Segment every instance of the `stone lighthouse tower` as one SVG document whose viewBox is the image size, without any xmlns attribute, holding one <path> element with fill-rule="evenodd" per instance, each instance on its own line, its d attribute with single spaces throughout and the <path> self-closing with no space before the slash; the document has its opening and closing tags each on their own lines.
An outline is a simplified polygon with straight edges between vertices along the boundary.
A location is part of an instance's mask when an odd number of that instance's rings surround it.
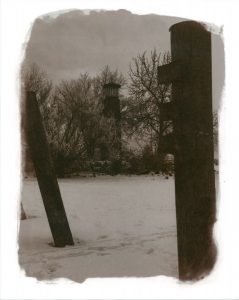
<svg viewBox="0 0 239 300">
<path fill-rule="evenodd" d="M 103 108 L 103 112 L 104 116 L 108 117 L 112 117 L 114 118 L 116 122 L 119 121 L 120 121 L 120 107 L 119 92 L 119 88 L 122 86 L 113 82 L 111 82 L 106 84 L 103 87 L 104 99 Z"/>
<path fill-rule="evenodd" d="M 121 162 L 121 116 L 120 109 L 119 88 L 122 86 L 118 84 L 113 82 L 109 82 L 103 86 L 103 92 L 104 96 L 103 101 L 103 115 L 107 118 L 111 118 L 113 125 L 109 130 L 113 131 L 113 133 L 115 137 L 114 142 L 110 147 L 109 152 L 112 154 L 111 157 L 116 165 L 117 172 L 121 171 L 120 170 Z"/>
</svg>

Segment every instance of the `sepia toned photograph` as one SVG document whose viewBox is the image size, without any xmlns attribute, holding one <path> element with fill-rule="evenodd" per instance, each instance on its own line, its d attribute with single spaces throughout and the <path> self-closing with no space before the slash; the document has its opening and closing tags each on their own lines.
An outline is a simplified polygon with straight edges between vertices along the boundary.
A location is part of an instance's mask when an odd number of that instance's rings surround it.
<svg viewBox="0 0 239 300">
<path fill-rule="evenodd" d="M 217 262 L 217 247 L 212 233 L 216 222 L 219 167 L 218 144 L 218 116 L 224 79 L 224 49 L 221 29 L 213 25 L 184 19 L 153 14 L 138 15 L 122 9 L 117 11 L 105 10 L 74 10 L 54 12 L 38 17 L 33 23 L 29 37 L 24 46 L 24 58 L 20 67 L 21 103 L 22 186 L 21 190 L 18 261 L 26 276 L 49 282 L 61 278 L 81 283 L 90 278 L 142 277 L 165 276 L 176 278 L 183 282 L 196 282 L 208 276 Z"/>
</svg>

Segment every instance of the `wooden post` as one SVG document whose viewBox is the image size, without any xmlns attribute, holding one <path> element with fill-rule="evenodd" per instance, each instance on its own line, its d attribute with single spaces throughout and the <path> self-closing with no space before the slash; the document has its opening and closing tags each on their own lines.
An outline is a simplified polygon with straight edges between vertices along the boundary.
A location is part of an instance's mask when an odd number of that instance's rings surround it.
<svg viewBox="0 0 239 300">
<path fill-rule="evenodd" d="M 52 161 L 43 125 L 42 120 L 35 93 L 33 92 L 27 92 L 26 99 L 26 134 L 32 160 L 34 165 L 39 186 L 46 212 L 48 220 L 54 241 L 55 247 L 62 247 L 66 245 L 73 245 L 74 243 L 66 215 L 57 180 L 54 170 Z"/>
<path fill-rule="evenodd" d="M 174 25 L 170 28 L 171 36 L 171 43 L 172 63 L 166 67 L 159 69 L 159 78 L 162 77 L 161 82 L 168 82 L 171 76 L 172 86 L 172 95 L 174 134 L 175 178 L 176 206 L 178 249 L 179 278 L 183 280 L 189 280 L 201 278 L 210 271 L 214 264 L 216 256 L 215 247 L 213 241 L 212 231 L 215 220 L 215 190 L 213 136 L 212 97 L 212 77 L 211 54 L 211 34 L 201 24 L 191 21 L 186 21 Z"/>
</svg>

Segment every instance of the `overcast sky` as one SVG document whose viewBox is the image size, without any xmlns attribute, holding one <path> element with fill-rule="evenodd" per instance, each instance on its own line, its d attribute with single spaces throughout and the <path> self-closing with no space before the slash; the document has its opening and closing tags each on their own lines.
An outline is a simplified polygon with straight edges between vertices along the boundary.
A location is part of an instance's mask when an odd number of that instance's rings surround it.
<svg viewBox="0 0 239 300">
<path fill-rule="evenodd" d="M 46 71 L 51 79 L 56 82 L 63 79 L 77 78 L 80 73 L 87 72 L 92 75 L 99 73 L 108 64 L 113 70 L 117 68 L 122 73 L 127 76 L 129 65 L 133 57 L 145 51 L 149 52 L 155 48 L 162 52 L 170 50 L 170 35 L 169 30 L 170 26 L 184 20 L 179 18 L 154 15 L 136 15 L 124 10 L 114 11 L 92 11 L 87 14 L 79 10 L 75 10 L 59 14 L 50 14 L 37 19 L 34 23 L 29 41 L 26 48 L 26 59 L 27 63 L 36 62 L 42 70 Z M 222 40 L 218 35 L 213 35 L 212 39 L 213 67 L 213 97 L 214 107 L 218 107 L 218 102 L 223 83 L 224 73 L 224 54 Z"/>
</svg>

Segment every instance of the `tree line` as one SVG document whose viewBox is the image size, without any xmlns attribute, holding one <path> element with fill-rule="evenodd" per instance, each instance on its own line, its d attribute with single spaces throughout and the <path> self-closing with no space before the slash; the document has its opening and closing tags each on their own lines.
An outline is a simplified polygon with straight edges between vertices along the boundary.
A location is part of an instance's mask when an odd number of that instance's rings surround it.
<svg viewBox="0 0 239 300">
<path fill-rule="evenodd" d="M 62 177 L 86 171 L 94 174 L 98 172 L 110 174 L 123 173 L 141 174 L 151 172 L 172 172 L 173 168 L 172 162 L 166 165 L 161 143 L 163 135 L 173 130 L 171 122 L 164 122 L 161 117 L 161 105 L 170 101 L 171 93 L 171 84 L 159 84 L 157 80 L 157 67 L 170 62 L 170 53 L 159 53 L 154 49 L 149 55 L 145 52 L 132 59 L 129 67 L 128 80 L 117 70 L 112 70 L 107 65 L 97 76 L 91 76 L 87 73 L 79 74 L 78 79 L 64 80 L 54 85 L 45 72 L 40 69 L 38 65 L 33 64 L 29 67 L 23 64 L 22 71 L 23 95 L 28 91 L 34 91 L 36 94 L 49 144 L 56 172 L 58 176 Z M 110 81 L 121 85 L 121 90 L 127 90 L 126 94 L 120 93 L 121 127 L 121 158 L 114 150 L 114 144 L 117 140 L 114 120 L 102 114 L 104 97 L 102 87 Z M 29 152 L 27 148 L 25 159 L 27 165 L 30 160 Z M 23 107 L 23 125 L 24 129 L 24 104 Z M 102 154 L 98 154 L 100 148 Z"/>
</svg>

